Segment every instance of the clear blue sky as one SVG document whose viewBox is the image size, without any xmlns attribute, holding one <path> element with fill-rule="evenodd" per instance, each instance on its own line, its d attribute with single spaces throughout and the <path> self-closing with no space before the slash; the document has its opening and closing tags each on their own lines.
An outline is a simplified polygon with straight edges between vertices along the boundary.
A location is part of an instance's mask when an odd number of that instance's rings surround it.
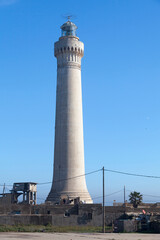
<svg viewBox="0 0 160 240">
<path fill-rule="evenodd" d="M 85 53 L 82 64 L 83 109 L 84 123 L 85 161 L 86 173 L 104 167 L 110 169 L 135 173 L 160 176 L 160 29 L 160 0 L 117 0 L 83 1 L 78 2 L 71 0 L 66 1 L 40 0 L 0 0 L 0 164 L 0 184 L 26 181 L 47 182 L 52 180 L 54 136 L 56 89 L 56 59 L 53 54 L 54 46 L 60 35 L 60 27 L 66 20 L 63 16 L 67 14 L 77 15 L 72 21 L 78 26 L 77 36 L 85 43 Z M 148 179 L 125 176 L 107 172 L 105 177 L 106 189 L 106 195 L 121 190 L 125 184 L 127 189 L 139 191 L 145 194 L 160 196 L 160 179 Z M 92 196 L 101 196 L 102 177 L 100 172 L 86 177 L 88 188 Z M 45 199 L 50 189 L 50 185 L 38 186 L 39 201 Z M 114 200 L 123 201 L 123 194 L 121 193 L 105 198 L 108 205 Z M 145 196 L 144 201 L 160 201 L 160 198 L 153 198 Z"/>
</svg>

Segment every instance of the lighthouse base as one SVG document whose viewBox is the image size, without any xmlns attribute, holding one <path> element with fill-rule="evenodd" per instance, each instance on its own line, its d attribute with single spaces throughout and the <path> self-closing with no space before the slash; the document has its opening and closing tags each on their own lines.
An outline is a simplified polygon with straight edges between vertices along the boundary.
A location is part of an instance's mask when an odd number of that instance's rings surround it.
<svg viewBox="0 0 160 240">
<path fill-rule="evenodd" d="M 56 192 L 51 190 L 46 200 L 46 202 L 60 203 L 60 202 L 64 200 L 64 201 L 68 200 L 71 204 L 74 203 L 74 199 L 75 199 L 79 198 L 81 202 L 86 203 L 92 204 L 93 202 L 93 201 L 90 196 L 88 192 Z"/>
</svg>

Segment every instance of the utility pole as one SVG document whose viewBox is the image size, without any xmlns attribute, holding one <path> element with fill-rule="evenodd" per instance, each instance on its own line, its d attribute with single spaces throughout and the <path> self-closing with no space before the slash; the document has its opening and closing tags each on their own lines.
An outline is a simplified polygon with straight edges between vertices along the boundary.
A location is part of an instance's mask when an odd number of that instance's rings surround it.
<svg viewBox="0 0 160 240">
<path fill-rule="evenodd" d="M 3 196 L 5 192 L 5 184 L 4 182 L 3 189 Z"/>
<path fill-rule="evenodd" d="M 125 185 L 124 187 L 124 215 L 126 212 L 126 203 L 125 190 Z"/>
<path fill-rule="evenodd" d="M 102 168 L 103 172 L 103 214 L 102 212 L 103 220 L 103 230 L 102 228 L 103 231 L 101 232 L 105 233 L 105 187 L 104 174 L 104 167 Z"/>
</svg>

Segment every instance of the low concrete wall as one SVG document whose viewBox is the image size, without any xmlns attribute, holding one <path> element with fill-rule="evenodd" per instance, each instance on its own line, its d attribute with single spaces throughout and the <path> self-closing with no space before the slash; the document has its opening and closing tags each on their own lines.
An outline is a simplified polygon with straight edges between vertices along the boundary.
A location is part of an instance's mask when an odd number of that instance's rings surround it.
<svg viewBox="0 0 160 240">
<path fill-rule="evenodd" d="M 60 215 L 14 215 L 10 216 L 6 215 L 0 215 L 0 225 L 44 225 L 51 224 L 54 226 L 78 226 L 76 225 L 85 226 L 101 226 L 102 222 L 101 219 L 97 218 L 92 219 L 88 219 L 88 217 L 72 215 L 68 217 L 67 217 Z"/>
<path fill-rule="evenodd" d="M 42 216 L 34 215 L 10 215 L 12 216 L 4 215 L 0 215 L 0 225 L 43 225 L 52 224 L 52 216 L 46 215 L 40 215 Z"/>
</svg>

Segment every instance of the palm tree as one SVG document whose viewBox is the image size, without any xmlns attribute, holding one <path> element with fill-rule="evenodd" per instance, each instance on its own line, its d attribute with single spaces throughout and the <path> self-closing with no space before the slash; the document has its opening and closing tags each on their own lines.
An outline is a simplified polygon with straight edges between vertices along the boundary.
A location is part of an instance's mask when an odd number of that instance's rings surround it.
<svg viewBox="0 0 160 240">
<path fill-rule="evenodd" d="M 135 192 L 131 192 L 129 196 L 129 200 L 131 204 L 132 203 L 134 208 L 137 208 L 140 203 L 141 203 L 143 198 L 142 194 L 140 194 L 140 192 L 133 191 Z"/>
</svg>

